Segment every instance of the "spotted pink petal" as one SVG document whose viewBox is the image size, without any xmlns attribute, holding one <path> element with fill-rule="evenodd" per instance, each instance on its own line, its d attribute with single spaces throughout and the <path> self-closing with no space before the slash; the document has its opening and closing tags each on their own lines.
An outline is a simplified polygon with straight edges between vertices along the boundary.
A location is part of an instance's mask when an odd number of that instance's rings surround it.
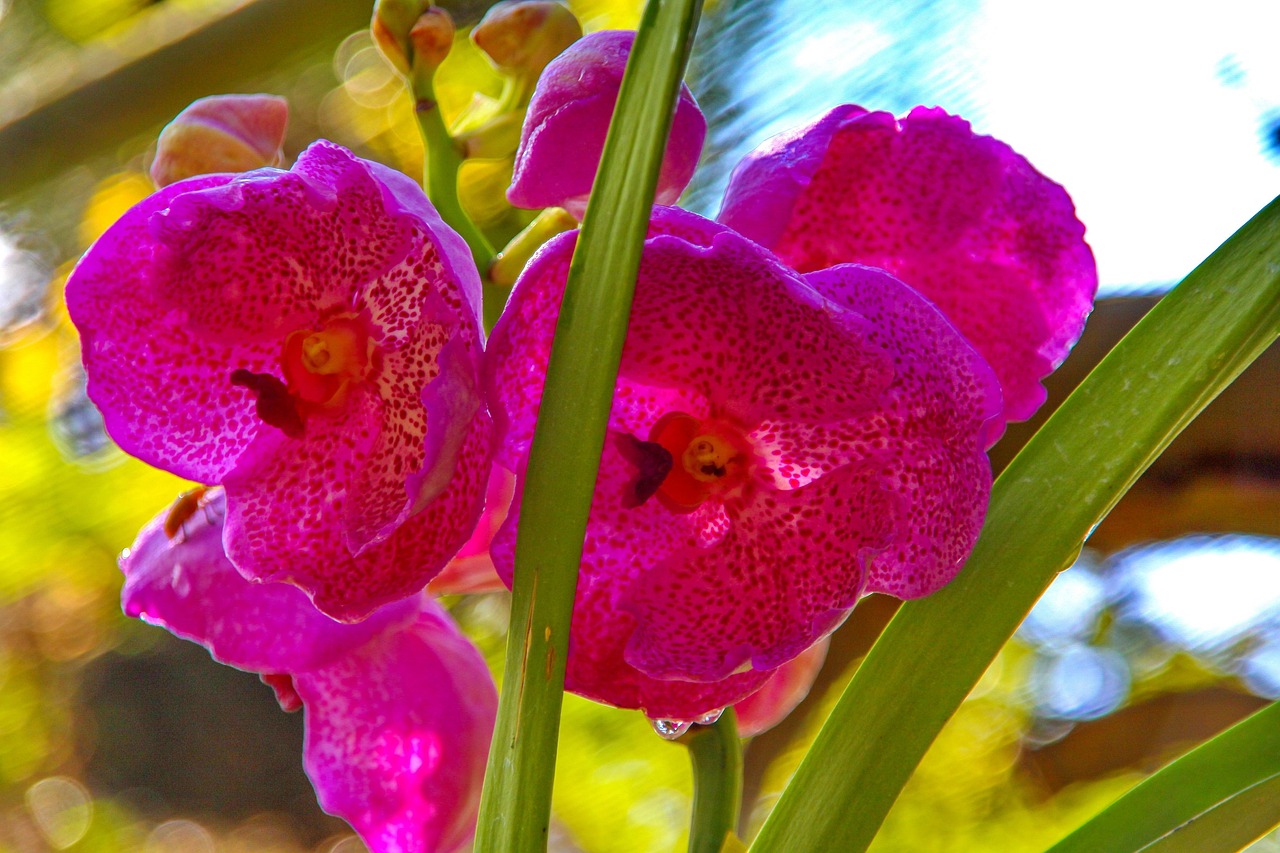
<svg viewBox="0 0 1280 853">
<path fill-rule="evenodd" d="M 604 31 L 589 34 L 571 45 L 545 68 L 534 91 L 524 123 L 508 198 L 515 206 L 533 209 L 559 206 L 581 220 L 598 168 L 607 131 L 635 35 L 632 31 Z M 706 121 L 687 87 L 682 86 L 657 186 L 656 203 L 673 204 L 694 174 L 706 132 Z"/>
<path fill-rule="evenodd" d="M 362 456 L 346 444 L 367 431 L 374 417 L 367 403 L 363 409 L 353 403 L 347 420 L 315 419 L 316 430 L 305 438 L 311 451 L 312 470 L 288 465 L 271 442 L 263 439 L 246 453 L 246 463 L 226 480 L 229 509 L 224 541 L 228 554 L 246 578 L 294 583 L 307 591 L 316 607 L 334 619 L 359 621 L 380 606 L 420 591 L 468 538 L 481 511 L 492 440 L 489 419 L 479 412 L 471 421 L 456 455 L 456 469 L 443 492 L 394 530 L 384 541 L 353 556 L 339 527 L 330 522 L 349 513 L 349 493 L 342 485 L 357 480 Z"/>
<path fill-rule="evenodd" d="M 1029 418 L 1046 397 L 1040 381 L 1062 361 L 1083 328 L 1097 285 L 1096 267 L 1068 195 L 1002 142 L 972 133 L 968 122 L 937 109 L 917 108 L 899 122 L 887 113 L 869 113 L 859 107 L 843 105 L 810 124 L 767 141 L 736 167 L 718 220 L 771 249 L 804 273 L 849 261 L 884 268 L 934 301 L 995 368 L 1004 392 L 1006 420 Z"/>
<path fill-rule="evenodd" d="M 753 737 L 774 727 L 789 715 L 808 694 L 825 660 L 829 644 L 829 638 L 824 638 L 792 660 L 778 668 L 766 684 L 754 693 L 734 705 L 738 723 L 738 732 L 741 737 Z"/>
<path fill-rule="evenodd" d="M 121 562 L 126 578 L 123 596 L 125 611 L 205 646 L 219 661 L 260 673 L 286 710 L 304 709 L 306 729 L 303 763 L 324 809 L 349 821 L 373 853 L 463 850 L 474 831 L 481 784 L 496 713 L 496 690 L 482 656 L 438 605 L 420 596 L 390 604 L 354 626 L 335 622 L 311 606 L 302 591 L 288 585 L 245 581 L 220 548 L 226 498 L 215 488 L 198 502 L 182 500 L 147 526 Z"/>
<path fill-rule="evenodd" d="M 91 397 L 102 407 L 109 432 L 126 450 L 162 468 L 203 482 L 228 484 L 227 550 L 247 577 L 292 579 L 331 614 L 358 619 L 386 601 L 421 590 L 469 533 L 481 504 L 490 432 L 477 377 L 481 346 L 478 274 L 464 241 L 446 226 L 418 187 L 404 175 L 359 159 L 332 143 L 320 142 L 307 149 L 289 172 L 266 169 L 236 177 L 214 176 L 172 184 L 128 213 L 90 249 L 67 283 L 68 306 L 82 333 Z M 295 389 L 286 367 L 306 373 L 285 345 L 333 328 L 359 329 L 360 372 L 342 394 Z M 416 560 L 398 558 L 396 549 L 364 558 L 417 516 L 450 524 L 431 532 L 422 522 L 396 546 L 422 549 Z M 357 583 L 356 563 L 371 576 Z"/>
<path fill-rule="evenodd" d="M 122 597 L 125 614 L 165 628 L 175 635 L 204 645 L 217 661 L 246 670 L 272 673 L 295 672 L 328 663 L 382 631 L 391 630 L 412 620 L 420 607 L 412 598 L 381 608 L 363 622 L 352 625 L 339 623 L 315 610 L 301 590 L 287 584 L 267 583 L 255 584 L 245 580 L 225 556 L 221 540 L 227 501 L 221 489 L 212 489 L 198 503 L 190 498 L 152 520 L 120 559 L 125 578 Z M 165 532 L 169 524 L 174 535 Z"/>
<path fill-rule="evenodd" d="M 496 690 L 483 658 L 438 605 L 425 600 L 416 621 L 397 631 L 384 633 L 328 665 L 295 675 L 294 682 L 307 718 L 303 765 L 315 788 L 322 808 L 349 821 L 372 853 L 400 853 L 404 851 L 458 851 L 469 848 L 478 810 L 481 786 L 496 714 Z"/>
<path fill-rule="evenodd" d="M 724 515 L 714 506 L 686 515 L 673 515 L 652 500 L 634 509 L 630 515 L 621 519 L 617 511 L 620 497 L 634 473 L 610 440 L 604 450 L 577 587 L 565 680 L 566 689 L 584 697 L 620 707 L 640 709 L 652 719 L 693 720 L 710 711 L 722 708 L 747 696 L 768 680 L 770 672 L 749 672 L 732 675 L 720 681 L 705 683 L 656 679 L 629 665 L 624 656 L 627 641 L 635 629 L 635 618 L 617 606 L 620 599 L 633 585 L 646 582 L 645 562 L 628 559 L 629 551 L 613 545 L 628 539 L 648 542 L 657 554 L 671 552 L 687 541 L 713 542 L 724 531 Z M 511 585 L 521 488 L 517 489 L 508 519 L 495 538 L 490 552 L 507 585 Z M 621 529 L 609 522 L 623 521 Z"/>
<path fill-rule="evenodd" d="M 834 629 L 873 578 L 878 587 L 911 593 L 952 574 L 976 536 L 991 484 L 985 446 L 1000 404 L 998 386 L 987 364 L 926 299 L 884 272 L 852 266 L 826 272 L 833 294 L 857 293 L 864 302 L 841 303 L 732 231 L 683 212 L 657 207 L 642 262 L 581 564 L 566 684 L 582 696 L 686 720 L 743 698 L 741 675 L 755 674 L 757 688 L 770 672 Z M 523 472 L 573 236 L 566 234 L 546 246 L 530 263 L 491 339 L 485 385 L 504 441 L 499 459 Z M 752 448 L 751 477 L 739 492 L 705 500 L 691 512 L 674 512 L 660 495 L 636 502 L 639 464 L 622 451 L 619 436 L 644 443 L 662 417 L 673 412 L 730 424 Z M 511 512 L 491 551 L 500 573 L 509 579 L 521 490 L 518 486 Z"/>
</svg>

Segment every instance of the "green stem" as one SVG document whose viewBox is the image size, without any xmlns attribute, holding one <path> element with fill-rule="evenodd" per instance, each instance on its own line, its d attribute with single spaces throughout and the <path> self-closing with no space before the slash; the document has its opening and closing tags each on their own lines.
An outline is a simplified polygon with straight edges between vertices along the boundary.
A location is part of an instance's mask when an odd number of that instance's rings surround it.
<svg viewBox="0 0 1280 853">
<path fill-rule="evenodd" d="M 528 853 L 546 846 L 570 621 L 585 532 L 645 234 L 677 96 L 702 0 L 649 0 L 640 25 L 606 141 L 598 178 L 569 270 L 525 478 L 517 545 L 511 621 L 502 693 L 481 803 L 474 850 Z"/>
<path fill-rule="evenodd" d="M 743 761 L 741 741 L 738 735 L 736 716 L 732 708 L 727 708 L 717 722 L 707 726 L 695 725 L 681 740 L 688 748 L 693 768 L 693 801 L 688 849 L 689 853 L 720 853 L 727 834 L 735 830 L 740 810 L 743 782 Z"/>
<path fill-rule="evenodd" d="M 1197 846 L 1190 842 L 1208 833 L 1222 840 L 1224 825 L 1248 835 L 1267 832 L 1280 818 L 1275 799 L 1256 795 L 1274 792 L 1276 776 L 1280 775 L 1280 703 L 1273 703 L 1154 773 L 1051 848 L 1049 853 L 1089 853 L 1107 850 L 1137 850 L 1152 845 L 1161 850 L 1206 850 L 1229 849 L 1223 845 Z"/>
<path fill-rule="evenodd" d="M 1275 339 L 1280 325 L 1280 202 L 1278 198 L 1246 224 L 1151 310 L 1060 407 L 1005 470 L 993 488 L 987 520 L 972 555 L 955 581 L 931 597 L 905 603 L 865 658 L 754 843 L 751 851 L 832 850 L 864 851 L 920 759 L 1056 574 L 1074 561 L 1090 532 L 1181 430 Z"/>
<path fill-rule="evenodd" d="M 463 159 L 459 144 L 448 132 L 439 109 L 434 90 L 434 68 L 415 64 L 410 77 L 410 84 L 418 126 L 424 145 L 424 171 L 423 184 L 428 196 L 445 222 L 462 236 L 470 249 L 484 287 L 484 300 L 486 319 L 495 304 L 499 312 L 505 299 L 505 292 L 499 293 L 488 280 L 487 272 L 495 254 L 494 248 L 464 210 L 458 194 L 458 173 Z"/>
</svg>

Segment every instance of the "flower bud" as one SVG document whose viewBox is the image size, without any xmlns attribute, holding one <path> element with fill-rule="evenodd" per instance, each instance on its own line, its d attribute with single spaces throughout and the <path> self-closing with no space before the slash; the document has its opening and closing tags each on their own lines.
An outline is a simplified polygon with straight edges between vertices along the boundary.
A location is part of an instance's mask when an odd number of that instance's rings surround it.
<svg viewBox="0 0 1280 853">
<path fill-rule="evenodd" d="M 277 96 L 258 94 L 212 96 L 197 100 L 182 111 L 160 134 L 155 158 L 150 169 L 150 176 L 157 187 L 163 187 L 180 180 L 197 175 L 224 172 L 242 172 L 266 166 L 279 166 L 283 160 L 282 148 L 287 120 L 287 100 Z"/>
<path fill-rule="evenodd" d="M 449 13 L 441 7 L 432 6 L 420 16 L 410 31 L 410 39 L 414 52 L 414 61 L 433 69 L 439 67 L 451 49 L 455 34 L 455 25 Z"/>
<path fill-rule="evenodd" d="M 565 5 L 547 0 L 504 0 L 491 7 L 472 32 L 471 38 L 480 49 L 485 52 L 499 69 L 510 74 L 528 75 L 536 79 L 548 63 L 583 35 L 577 19 Z"/>
<path fill-rule="evenodd" d="M 370 27 L 371 36 L 378 50 L 400 75 L 408 77 L 416 59 L 433 68 L 439 65 L 451 47 L 454 33 L 453 21 L 446 11 L 433 5 L 432 0 L 376 0 Z"/>
</svg>

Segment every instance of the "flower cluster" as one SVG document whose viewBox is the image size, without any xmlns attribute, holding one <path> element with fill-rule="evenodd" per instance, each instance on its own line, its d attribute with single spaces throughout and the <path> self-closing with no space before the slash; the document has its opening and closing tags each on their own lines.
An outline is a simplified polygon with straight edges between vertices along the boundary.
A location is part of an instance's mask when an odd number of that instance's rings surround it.
<svg viewBox="0 0 1280 853">
<path fill-rule="evenodd" d="M 134 456 L 207 486 L 149 525 L 123 559 L 125 611 L 206 646 L 217 660 L 261 674 L 286 707 L 307 713 L 306 767 L 327 810 L 347 818 L 373 850 L 459 850 L 470 837 L 495 706 L 493 683 L 479 655 L 423 588 L 477 591 L 512 582 L 524 478 L 576 231 L 553 238 L 529 261 L 484 349 L 478 276 L 469 249 L 409 178 L 324 141 L 305 150 L 291 168 L 199 175 L 204 164 L 278 159 L 282 106 L 269 99 L 234 99 L 195 106 L 171 133 L 155 168 L 161 190 L 124 215 L 87 253 L 67 282 L 67 306 L 81 333 L 89 390 L 113 439 Z M 821 662 L 827 637 L 868 592 L 912 598 L 936 591 L 958 573 L 982 527 L 992 476 L 986 452 L 1011 420 L 1028 418 L 1046 396 L 1040 384 L 1078 338 L 1097 283 L 1093 260 L 1067 194 L 1010 149 L 940 110 L 918 108 L 902 119 L 846 105 L 760 146 L 735 169 L 716 221 L 671 206 L 692 177 L 707 126 L 687 88 L 678 101 L 642 259 L 580 566 L 566 677 L 568 690 L 662 720 L 697 720 L 739 702 L 748 733 L 763 730 L 800 699 Z M 584 214 L 633 34 L 594 33 L 548 63 L 529 104 L 509 196 L 512 204 Z M 203 138 L 227 142 L 228 158 L 202 158 Z M 562 27 L 553 7 L 519 26 Z"/>
</svg>

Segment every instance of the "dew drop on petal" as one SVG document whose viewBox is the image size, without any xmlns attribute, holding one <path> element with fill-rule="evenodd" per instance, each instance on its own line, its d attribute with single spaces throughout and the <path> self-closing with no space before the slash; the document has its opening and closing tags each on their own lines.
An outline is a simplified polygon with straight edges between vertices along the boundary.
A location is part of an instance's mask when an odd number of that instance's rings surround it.
<svg viewBox="0 0 1280 853">
<path fill-rule="evenodd" d="M 719 708 L 708 712 L 695 718 L 693 722 L 699 725 L 709 726 L 715 724 L 723 714 L 725 708 Z"/>
<path fill-rule="evenodd" d="M 654 731 L 661 737 L 667 740 L 675 740 L 687 732 L 691 726 L 693 722 L 664 719 L 655 719 L 650 721 Z"/>
</svg>

